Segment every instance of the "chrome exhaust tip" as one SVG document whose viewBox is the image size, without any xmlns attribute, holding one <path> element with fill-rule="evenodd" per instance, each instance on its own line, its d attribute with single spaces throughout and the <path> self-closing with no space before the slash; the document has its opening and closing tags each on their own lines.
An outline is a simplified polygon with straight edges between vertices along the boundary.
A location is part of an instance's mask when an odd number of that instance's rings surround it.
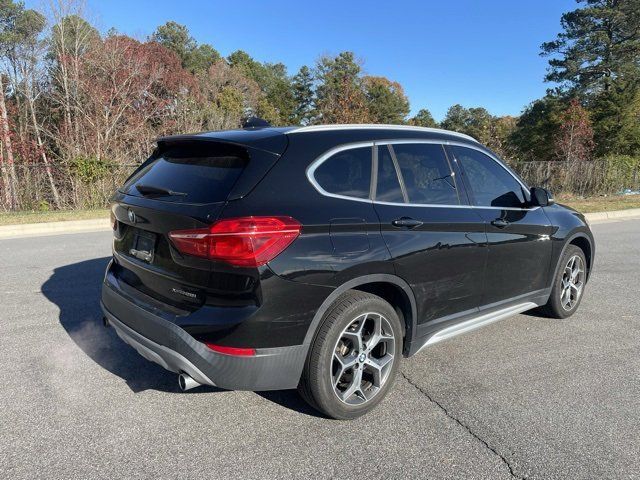
<svg viewBox="0 0 640 480">
<path fill-rule="evenodd" d="M 201 385 L 200 383 L 196 381 L 186 373 L 181 373 L 178 377 L 178 382 L 180 390 L 184 392 L 185 391 L 192 389 Z"/>
</svg>

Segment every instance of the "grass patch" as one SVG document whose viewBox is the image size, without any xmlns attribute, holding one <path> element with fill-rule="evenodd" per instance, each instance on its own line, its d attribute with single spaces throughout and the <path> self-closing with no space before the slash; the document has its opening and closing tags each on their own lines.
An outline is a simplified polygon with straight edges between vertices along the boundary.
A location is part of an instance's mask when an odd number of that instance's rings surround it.
<svg viewBox="0 0 640 480">
<path fill-rule="evenodd" d="M 109 210 L 105 209 L 99 209 L 97 210 L 73 210 L 49 211 L 45 212 L 37 211 L 26 211 L 20 212 L 0 213 L 0 225 L 11 225 L 50 222 L 78 220 L 109 218 Z"/>
<path fill-rule="evenodd" d="M 640 208 L 640 195 L 614 195 L 583 198 L 561 195 L 557 197 L 557 202 L 563 204 L 567 205 L 583 213 L 622 210 L 636 208 Z"/>
</svg>

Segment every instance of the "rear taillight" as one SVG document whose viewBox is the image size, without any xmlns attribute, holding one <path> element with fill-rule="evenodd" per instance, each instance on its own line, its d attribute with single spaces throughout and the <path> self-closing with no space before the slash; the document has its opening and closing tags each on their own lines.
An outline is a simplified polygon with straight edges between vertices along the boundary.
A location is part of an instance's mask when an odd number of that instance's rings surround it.
<svg viewBox="0 0 640 480">
<path fill-rule="evenodd" d="M 252 267 L 263 265 L 272 260 L 290 245 L 300 234 L 301 224 L 291 217 L 278 216 L 276 217 L 245 217 L 221 220 L 215 223 L 208 228 L 188 230 L 170 231 L 169 236 L 174 245 L 181 253 L 224 262 L 237 266 Z"/>
</svg>

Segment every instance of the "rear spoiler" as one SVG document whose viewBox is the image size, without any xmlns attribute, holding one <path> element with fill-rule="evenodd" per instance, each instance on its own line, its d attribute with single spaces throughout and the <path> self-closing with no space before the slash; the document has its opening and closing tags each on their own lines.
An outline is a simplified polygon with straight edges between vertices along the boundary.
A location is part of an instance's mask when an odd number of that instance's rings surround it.
<svg viewBox="0 0 640 480">
<path fill-rule="evenodd" d="M 257 128 L 255 129 L 249 129 L 229 130 L 190 134 L 167 136 L 158 138 L 156 142 L 159 146 L 176 142 L 193 141 L 206 141 L 221 142 L 264 151 L 278 155 L 282 155 L 288 146 L 288 137 L 284 133 L 289 130 L 285 128 L 279 129 L 267 128 L 265 129 Z"/>
</svg>

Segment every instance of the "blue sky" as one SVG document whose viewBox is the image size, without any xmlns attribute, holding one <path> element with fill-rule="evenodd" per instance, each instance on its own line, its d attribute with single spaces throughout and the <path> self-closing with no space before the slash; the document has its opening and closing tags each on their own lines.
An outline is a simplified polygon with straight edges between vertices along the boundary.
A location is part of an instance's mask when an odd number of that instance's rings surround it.
<svg viewBox="0 0 640 480">
<path fill-rule="evenodd" d="M 260 61 L 283 62 L 293 74 L 302 64 L 312 65 L 321 54 L 334 54 L 351 49 L 363 61 L 366 74 L 385 76 L 402 84 L 410 100 L 412 113 L 426 106 L 439 121 L 452 104 L 459 103 L 467 107 L 483 106 L 496 115 L 518 115 L 525 105 L 544 94 L 551 85 L 542 82 L 548 60 L 539 57 L 539 47 L 542 42 L 554 39 L 560 28 L 560 17 L 563 12 L 577 8 L 574 0 L 471 0 L 366 2 L 345 0 L 312 2 L 283 0 L 279 1 L 235 0 L 226 2 L 185 0 L 87 0 L 89 19 L 105 31 L 114 26 L 118 31 L 143 39 L 159 25 L 171 20 L 187 25 L 191 33 L 199 42 L 212 44 L 223 56 L 241 48 Z M 34 8 L 42 0 L 28 0 L 27 5 Z"/>
</svg>

